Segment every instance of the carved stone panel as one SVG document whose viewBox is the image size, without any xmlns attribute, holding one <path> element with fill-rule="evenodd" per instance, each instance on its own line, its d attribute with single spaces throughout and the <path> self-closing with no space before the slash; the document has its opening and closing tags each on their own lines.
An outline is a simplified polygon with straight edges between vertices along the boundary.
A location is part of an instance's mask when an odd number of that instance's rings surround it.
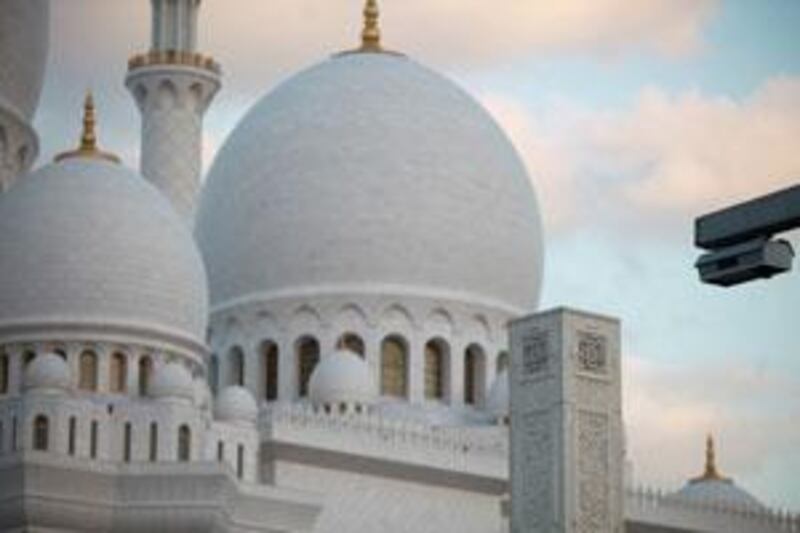
<svg viewBox="0 0 800 533">
<path fill-rule="evenodd" d="M 578 331 L 578 338 L 577 361 L 579 371 L 599 375 L 606 375 L 608 371 L 607 339 L 603 336 L 598 334 L 582 331 Z"/>
<path fill-rule="evenodd" d="M 607 416 L 600 414 L 581 411 L 578 416 L 578 504 L 577 529 L 578 533 L 594 533 L 610 531 L 609 498 L 609 422 Z"/>
<path fill-rule="evenodd" d="M 534 330 L 523 338 L 522 363 L 523 378 L 530 378 L 548 371 L 550 364 L 551 352 L 549 332 L 542 330 Z"/>
<path fill-rule="evenodd" d="M 520 507 L 513 510 L 525 525 L 525 529 L 516 528 L 514 533 L 532 533 L 549 531 L 554 519 L 554 496 L 552 482 L 553 475 L 554 441 L 553 429 L 550 423 L 550 416 L 547 411 L 538 410 L 525 412 L 519 419 L 520 424 L 515 433 L 519 456 L 518 466 L 513 475 L 517 476 L 514 485 L 518 495 L 513 505 Z"/>
</svg>

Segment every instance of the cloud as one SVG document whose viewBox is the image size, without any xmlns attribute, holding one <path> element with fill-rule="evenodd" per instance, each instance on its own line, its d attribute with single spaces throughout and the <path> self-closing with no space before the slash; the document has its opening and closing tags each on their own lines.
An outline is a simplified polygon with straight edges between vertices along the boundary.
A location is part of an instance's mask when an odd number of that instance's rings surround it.
<svg viewBox="0 0 800 533">
<path fill-rule="evenodd" d="M 793 463 L 800 441 L 796 423 L 800 416 L 800 379 L 793 375 L 772 370 L 733 355 L 718 360 L 658 362 L 638 357 L 625 357 L 624 362 L 624 396 L 629 455 L 634 460 L 637 482 L 676 489 L 689 478 L 701 474 L 704 462 L 704 438 L 709 431 L 717 438 L 718 465 L 724 474 L 734 477 L 737 483 L 775 505 L 797 505 L 798 501 L 785 487 L 794 485 L 797 472 Z M 776 461 L 783 462 L 784 472 L 774 472 L 765 484 L 764 473 Z"/>
<path fill-rule="evenodd" d="M 579 104 L 558 100 L 543 115 L 537 115 L 519 104 L 495 95 L 486 95 L 483 100 L 512 137 L 535 175 L 548 227 L 555 232 L 596 225 L 651 231 L 689 230 L 692 218 L 706 211 L 791 185 L 800 179 L 800 78 L 785 76 L 766 80 L 749 98 L 739 101 L 723 96 L 709 96 L 693 90 L 672 95 L 662 89 L 651 87 L 643 89 L 633 105 L 627 109 L 610 111 L 585 108 Z"/>
</svg>

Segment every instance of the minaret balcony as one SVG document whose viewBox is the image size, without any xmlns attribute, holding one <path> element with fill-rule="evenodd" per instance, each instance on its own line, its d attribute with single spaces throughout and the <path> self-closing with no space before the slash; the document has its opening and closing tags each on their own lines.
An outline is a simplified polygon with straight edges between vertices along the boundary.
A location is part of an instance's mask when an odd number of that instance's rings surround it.
<svg viewBox="0 0 800 533">
<path fill-rule="evenodd" d="M 211 57 L 196 53 L 176 50 L 153 50 L 147 53 L 135 55 L 128 62 L 129 72 L 142 68 L 153 66 L 173 65 L 188 66 L 206 70 L 218 75 L 221 74 L 221 66 Z"/>
</svg>

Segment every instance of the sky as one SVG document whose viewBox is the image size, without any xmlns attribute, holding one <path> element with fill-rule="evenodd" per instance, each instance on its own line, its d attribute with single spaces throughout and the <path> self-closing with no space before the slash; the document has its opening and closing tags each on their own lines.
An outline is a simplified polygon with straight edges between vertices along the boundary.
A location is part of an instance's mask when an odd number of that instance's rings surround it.
<svg viewBox="0 0 800 533">
<path fill-rule="evenodd" d="M 547 246 L 542 308 L 566 305 L 619 316 L 623 324 L 624 407 L 629 455 L 634 462 L 636 482 L 671 490 L 702 471 L 705 434 L 716 435 L 720 469 L 769 505 L 800 509 L 800 272 L 730 290 L 701 285 L 692 266 L 700 252 L 692 246 L 693 219 L 700 214 L 800 182 L 800 2 L 793 0 L 562 0 L 558 2 L 531 0 L 382 0 L 383 42 L 454 79 L 486 106 L 510 136 L 530 170 L 544 220 Z M 297 71 L 357 43 L 362 0 L 204 0 L 200 50 L 215 57 L 224 67 L 224 87 L 207 115 L 203 154 L 207 166 L 236 123 L 257 99 Z M 127 57 L 148 49 L 149 0 L 53 0 L 50 64 L 36 124 L 42 139 L 41 163 L 77 142 L 81 101 L 88 87 L 95 91 L 102 146 L 121 155 L 128 165 L 138 167 L 139 124 L 137 111 L 123 84 Z M 800 251 L 800 232 L 786 235 Z"/>
</svg>

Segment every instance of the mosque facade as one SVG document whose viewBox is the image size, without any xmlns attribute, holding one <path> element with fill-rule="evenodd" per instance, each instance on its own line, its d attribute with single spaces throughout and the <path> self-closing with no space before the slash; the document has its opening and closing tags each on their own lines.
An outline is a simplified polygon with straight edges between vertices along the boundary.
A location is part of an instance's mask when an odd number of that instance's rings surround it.
<svg viewBox="0 0 800 533">
<path fill-rule="evenodd" d="M 226 141 L 204 181 L 201 177 L 202 118 L 222 86 L 222 67 L 197 47 L 201 0 L 152 0 L 151 48 L 129 60 L 125 83 L 141 114 L 141 168 L 128 170 L 98 139 L 98 111 L 91 95 L 85 101 L 79 146 L 34 169 L 39 140 L 31 124 L 46 73 L 49 0 L 4 0 L 0 18 L 0 530 L 21 532 L 136 531 L 204 532 L 496 533 L 509 531 L 516 497 L 511 493 L 510 380 L 518 360 L 509 346 L 509 323 L 537 311 L 543 272 L 544 243 L 537 199 L 524 164 L 501 129 L 472 97 L 446 78 L 382 43 L 376 1 L 366 1 L 361 43 L 291 77 L 256 103 Z M 617 512 L 627 532 L 800 532 L 800 517 L 768 508 L 717 470 L 713 440 L 708 440 L 705 472 L 674 494 L 638 488 L 619 479 Z M 625 445 L 615 436 L 605 453 L 622 465 Z M 608 380 L 609 397 L 619 401 L 619 378 Z M 549 454 L 531 458 L 547 468 Z M 567 531 L 606 531 L 589 525 Z"/>
</svg>

